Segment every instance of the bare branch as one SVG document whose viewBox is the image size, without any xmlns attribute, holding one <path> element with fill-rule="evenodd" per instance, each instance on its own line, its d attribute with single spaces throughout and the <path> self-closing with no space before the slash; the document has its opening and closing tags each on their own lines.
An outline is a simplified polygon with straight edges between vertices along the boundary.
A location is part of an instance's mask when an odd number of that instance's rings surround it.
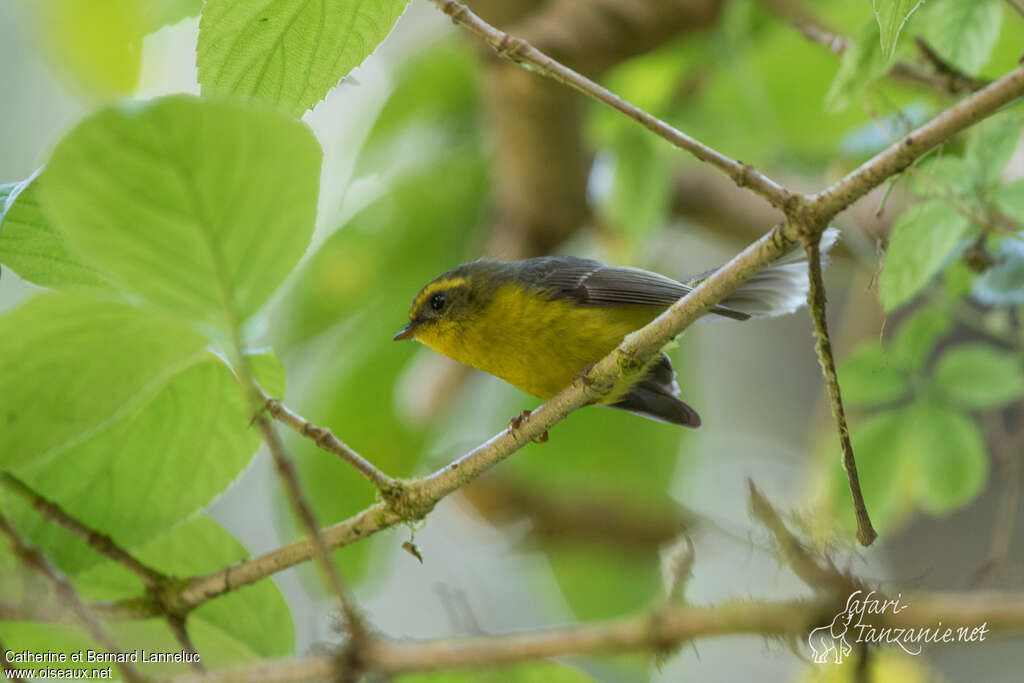
<svg viewBox="0 0 1024 683">
<path fill-rule="evenodd" d="M 495 28 L 483 20 L 463 4 L 454 0 L 435 0 L 436 4 L 457 23 L 484 39 L 499 55 L 564 84 L 613 108 L 631 118 L 674 145 L 691 153 L 697 158 L 718 168 L 727 174 L 741 187 L 746 187 L 769 200 L 775 207 L 791 209 L 799 203 L 799 196 L 786 189 L 751 166 L 730 158 L 698 141 L 623 99 L 595 82 L 549 57 L 525 41 Z"/>
<path fill-rule="evenodd" d="M 803 636 L 809 629 L 826 623 L 843 609 L 847 595 L 827 599 L 781 602 L 734 602 L 704 607 L 673 605 L 652 614 L 529 633 L 420 642 L 398 641 L 375 637 L 368 641 L 365 661 L 368 670 L 386 676 L 408 672 L 507 665 L 517 662 L 575 654 L 605 654 L 658 651 L 700 637 L 746 634 Z M 950 594 L 934 593 L 905 596 L 904 601 L 910 606 L 894 615 L 892 610 L 871 617 L 874 628 L 935 628 L 938 623 L 985 624 L 991 634 L 1015 633 L 1024 629 L 1024 597 L 1018 594 Z M 259 683 L 280 683 L 338 676 L 338 658 L 323 656 L 260 663 L 254 666 L 172 678 L 173 683 L 225 683 L 231 681 Z"/>
<path fill-rule="evenodd" d="M 365 634 L 362 618 L 348 594 L 336 566 L 330 556 L 328 547 L 312 509 L 302 493 L 293 463 L 287 454 L 273 425 L 263 414 L 257 416 L 257 420 L 273 459 L 278 473 L 284 485 L 291 504 L 307 533 L 314 552 L 313 555 L 328 587 L 336 598 L 350 636 L 348 646 L 353 665 L 357 664 L 355 657 L 359 652 L 360 646 Z M 357 674 L 353 672 L 353 681 Z"/>
<path fill-rule="evenodd" d="M 291 410 L 278 400 L 271 397 L 260 388 L 260 394 L 264 399 L 267 412 L 274 418 L 315 443 L 321 448 L 337 455 L 351 465 L 378 489 L 385 491 L 393 490 L 399 482 L 378 469 L 335 436 L 330 429 L 317 426 Z"/>
<path fill-rule="evenodd" d="M 851 442 L 827 325 L 826 299 L 818 237 L 807 239 L 805 245 L 808 261 L 809 288 L 808 293 L 808 309 L 814 325 L 816 340 L 815 349 L 826 383 L 832 411 L 836 421 L 842 453 L 842 463 L 848 479 L 858 528 L 857 535 L 862 545 L 869 546 L 878 536 L 873 527 L 864 501 Z"/>
<path fill-rule="evenodd" d="M 157 588 L 169 582 L 168 577 L 137 560 L 125 550 L 119 547 L 111 537 L 89 528 L 67 513 L 59 506 L 40 495 L 14 476 L 6 472 L 0 474 L 0 484 L 27 502 L 44 520 L 59 525 L 79 538 L 91 547 L 127 569 L 140 578 L 147 588 Z"/>
<path fill-rule="evenodd" d="M 863 164 L 826 189 L 806 198 L 811 210 L 819 216 L 833 216 L 863 196 L 888 178 L 901 172 L 917 159 L 939 144 L 995 112 L 1008 103 L 1024 94 L 1024 67 L 1018 67 L 984 88 L 960 101 Z"/>
<path fill-rule="evenodd" d="M 72 585 L 58 574 L 50 565 L 40 551 L 27 545 L 5 517 L 0 515 L 0 533 L 7 538 L 15 555 L 31 569 L 46 579 L 64 607 L 71 611 L 81 624 L 97 643 L 110 653 L 120 653 L 121 649 L 99 621 L 80 599 Z M 115 663 L 127 680 L 135 682 L 144 680 L 133 665 L 127 662 Z"/>
</svg>

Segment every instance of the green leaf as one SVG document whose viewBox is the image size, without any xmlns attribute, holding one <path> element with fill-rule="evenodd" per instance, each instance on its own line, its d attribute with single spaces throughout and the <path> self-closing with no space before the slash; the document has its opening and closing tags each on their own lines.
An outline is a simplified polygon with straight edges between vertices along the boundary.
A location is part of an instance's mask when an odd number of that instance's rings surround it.
<svg viewBox="0 0 1024 683">
<path fill-rule="evenodd" d="M 30 486 L 86 524 L 114 537 L 122 545 L 135 546 L 201 509 L 236 479 L 259 445 L 259 432 L 249 427 L 251 412 L 232 372 L 220 358 L 202 348 L 204 340 L 186 330 L 133 309 L 66 295 L 45 295 L 0 320 L 1 358 L 11 358 L 10 367 L 0 367 L 2 405 L 5 466 Z M 10 505 L 12 519 L 32 542 L 46 550 L 63 569 L 74 572 L 100 560 L 93 550 L 12 498 Z"/>
<path fill-rule="evenodd" d="M 272 397 L 279 398 L 284 396 L 286 384 L 285 369 L 272 349 L 253 351 L 246 353 L 247 358 L 253 375 L 265 392 Z"/>
<path fill-rule="evenodd" d="M 914 312 L 900 327 L 895 337 L 891 350 L 893 362 L 910 373 L 918 373 L 926 365 L 937 342 L 951 327 L 951 316 L 940 308 L 933 306 L 926 306 Z"/>
<path fill-rule="evenodd" d="M 206 603 L 190 613 L 187 626 L 204 664 L 211 668 L 247 662 L 255 658 L 284 657 L 294 653 L 294 628 L 290 612 L 281 592 L 271 579 L 265 579 Z M 151 567 L 173 576 L 186 576 L 212 572 L 250 557 L 245 548 L 217 523 L 201 515 L 185 522 L 163 535 L 132 548 L 133 555 Z M 115 600 L 133 597 L 142 593 L 143 587 L 138 579 L 121 566 L 108 561 L 76 576 L 75 586 L 92 600 Z M 144 648 L 156 651 L 179 651 L 164 621 L 157 619 L 121 625 L 115 632 L 124 649 Z M 186 667 L 177 665 L 172 667 L 159 667 L 171 673 L 183 673 Z M 151 674 L 156 667 L 146 667 Z"/>
<path fill-rule="evenodd" d="M 172 376 L 202 356 L 206 340 L 168 319 L 146 315 L 130 307 L 101 302 L 76 294 L 45 294 L 33 298 L 19 308 L 0 317 L 0 418 L 5 426 L 0 432 L 0 468 L 7 469 L 30 460 L 42 460 L 72 449 L 114 419 L 132 413 Z"/>
<path fill-rule="evenodd" d="M 316 104 L 347 74 L 365 59 L 389 33 L 409 0 L 281 0 L 269 3 L 261 0 L 207 0 L 202 10 L 197 55 L 198 77 L 204 94 L 253 95 L 263 100 L 281 105 L 288 112 L 298 114 Z"/>
<path fill-rule="evenodd" d="M 185 96 L 173 97 L 107 108 L 83 120 L 56 148 L 41 189 L 44 205 L 66 238 L 72 252 L 100 268 L 111 284 L 139 295 L 161 309 L 227 330 L 259 309 L 299 259 L 310 241 L 315 217 L 320 167 L 320 147 L 306 126 L 283 115 Z"/>
<path fill-rule="evenodd" d="M 888 61 L 882 51 L 878 23 L 873 19 L 865 23 L 843 55 L 839 69 L 825 97 L 825 107 L 828 112 L 833 114 L 841 112 L 849 107 L 852 102 L 860 97 L 864 91 L 871 83 L 885 72 L 888 66 Z"/>
<path fill-rule="evenodd" d="M 893 363 L 879 343 L 875 342 L 861 346 L 839 365 L 839 377 L 844 402 L 852 406 L 871 406 L 888 403 L 897 400 L 906 394 L 909 387 L 906 379 L 897 368 L 893 367 Z"/>
<path fill-rule="evenodd" d="M 982 303 L 991 306 L 1011 306 L 1024 305 L 1024 240 L 1024 233 L 1018 233 L 1018 239 L 1006 238 L 1001 242 L 996 263 L 976 279 L 971 294 Z"/>
<path fill-rule="evenodd" d="M 998 40 L 1001 26 L 1003 9 L 1001 0 L 934 0 L 926 5 L 928 12 L 924 27 L 924 37 L 939 55 L 968 74 L 977 74 L 981 68 L 987 64 Z"/>
<path fill-rule="evenodd" d="M 63 237 L 44 214 L 38 199 L 38 188 L 43 179 L 38 173 L 24 181 L 0 186 L 0 262 L 16 272 L 21 278 L 44 287 L 99 286 L 103 284 L 102 277 L 91 267 L 78 261 L 68 250 Z"/>
<path fill-rule="evenodd" d="M 909 410 L 902 440 L 905 454 L 916 459 L 919 476 L 917 483 L 917 497 L 921 507 L 934 514 L 945 514 L 963 506 L 980 493 L 986 481 L 988 472 L 988 457 L 983 436 L 974 422 L 960 413 L 929 402 L 920 402 Z"/>
<path fill-rule="evenodd" d="M 974 186 L 973 172 L 964 158 L 950 154 L 944 154 L 919 166 L 919 172 L 913 174 L 910 178 L 910 187 L 916 195 L 922 198 L 939 198 L 948 196 L 951 192 L 961 194 L 973 192 Z"/>
<path fill-rule="evenodd" d="M 969 138 L 964 159 L 978 187 L 986 188 L 998 182 L 1017 145 L 1021 129 L 1021 119 L 1013 110 L 985 120 L 973 129 Z"/>
<path fill-rule="evenodd" d="M 42 34 L 42 41 L 62 70 L 87 91 L 103 97 L 134 92 L 140 74 L 142 55 L 142 39 L 145 33 L 142 0 L 104 0 L 100 2 L 77 0 L 37 0 L 27 4 Z"/>
<path fill-rule="evenodd" d="M 496 669 L 486 669 L 457 672 L 415 673 L 402 676 L 398 679 L 398 683 L 591 683 L 594 679 L 577 669 L 551 662 L 535 662 Z"/>
<path fill-rule="evenodd" d="M 1003 405 L 1019 398 L 1024 394 L 1024 368 L 1018 355 L 999 351 L 981 343 L 959 345 L 945 352 L 939 361 L 936 370 L 936 384 L 954 401 L 969 408 L 979 409 Z"/>
<path fill-rule="evenodd" d="M 1024 225 L 1024 178 L 1019 179 L 1001 186 L 996 192 L 994 198 L 995 203 L 998 208 L 1009 215 L 1021 225 Z"/>
<path fill-rule="evenodd" d="M 871 0 L 880 31 L 880 41 L 882 52 L 886 59 L 891 59 L 894 53 L 898 38 L 911 14 L 921 5 L 921 0 Z"/>
<path fill-rule="evenodd" d="M 909 300 L 928 283 L 947 261 L 960 240 L 967 234 L 970 227 L 969 221 L 945 203 L 935 200 L 913 206 L 904 212 L 894 224 L 880 282 L 880 297 L 886 311 L 891 311 Z"/>
</svg>

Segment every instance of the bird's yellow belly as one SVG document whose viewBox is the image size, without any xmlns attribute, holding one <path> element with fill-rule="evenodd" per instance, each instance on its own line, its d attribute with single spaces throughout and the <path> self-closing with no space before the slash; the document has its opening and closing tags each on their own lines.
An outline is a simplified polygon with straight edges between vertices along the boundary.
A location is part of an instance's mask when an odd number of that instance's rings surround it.
<svg viewBox="0 0 1024 683">
<path fill-rule="evenodd" d="M 479 319 L 467 324 L 433 330 L 419 337 L 428 346 L 460 362 L 490 373 L 539 398 L 550 398 L 570 384 L 576 374 L 606 355 L 621 342 L 624 336 L 646 324 L 660 313 L 661 309 L 649 307 L 585 307 L 561 300 L 548 301 L 526 293 L 515 285 L 506 285 L 497 292 Z"/>
</svg>

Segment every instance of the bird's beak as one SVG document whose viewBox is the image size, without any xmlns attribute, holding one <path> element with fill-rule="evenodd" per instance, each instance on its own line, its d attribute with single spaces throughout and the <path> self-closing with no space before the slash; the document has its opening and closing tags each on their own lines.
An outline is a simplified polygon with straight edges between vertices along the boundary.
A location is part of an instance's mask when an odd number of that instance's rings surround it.
<svg viewBox="0 0 1024 683">
<path fill-rule="evenodd" d="M 406 326 L 393 337 L 394 342 L 407 339 L 414 337 L 416 329 L 419 323 L 415 321 L 410 321 Z"/>
</svg>

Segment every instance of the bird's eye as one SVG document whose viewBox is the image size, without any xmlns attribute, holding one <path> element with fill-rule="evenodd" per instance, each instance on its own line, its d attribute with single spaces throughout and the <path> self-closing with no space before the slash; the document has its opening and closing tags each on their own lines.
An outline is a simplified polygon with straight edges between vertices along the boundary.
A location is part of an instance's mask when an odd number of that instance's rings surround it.
<svg viewBox="0 0 1024 683">
<path fill-rule="evenodd" d="M 431 297 L 430 302 L 431 308 L 435 311 L 439 311 L 443 309 L 446 303 L 446 295 L 442 293 L 438 293 Z"/>
</svg>

